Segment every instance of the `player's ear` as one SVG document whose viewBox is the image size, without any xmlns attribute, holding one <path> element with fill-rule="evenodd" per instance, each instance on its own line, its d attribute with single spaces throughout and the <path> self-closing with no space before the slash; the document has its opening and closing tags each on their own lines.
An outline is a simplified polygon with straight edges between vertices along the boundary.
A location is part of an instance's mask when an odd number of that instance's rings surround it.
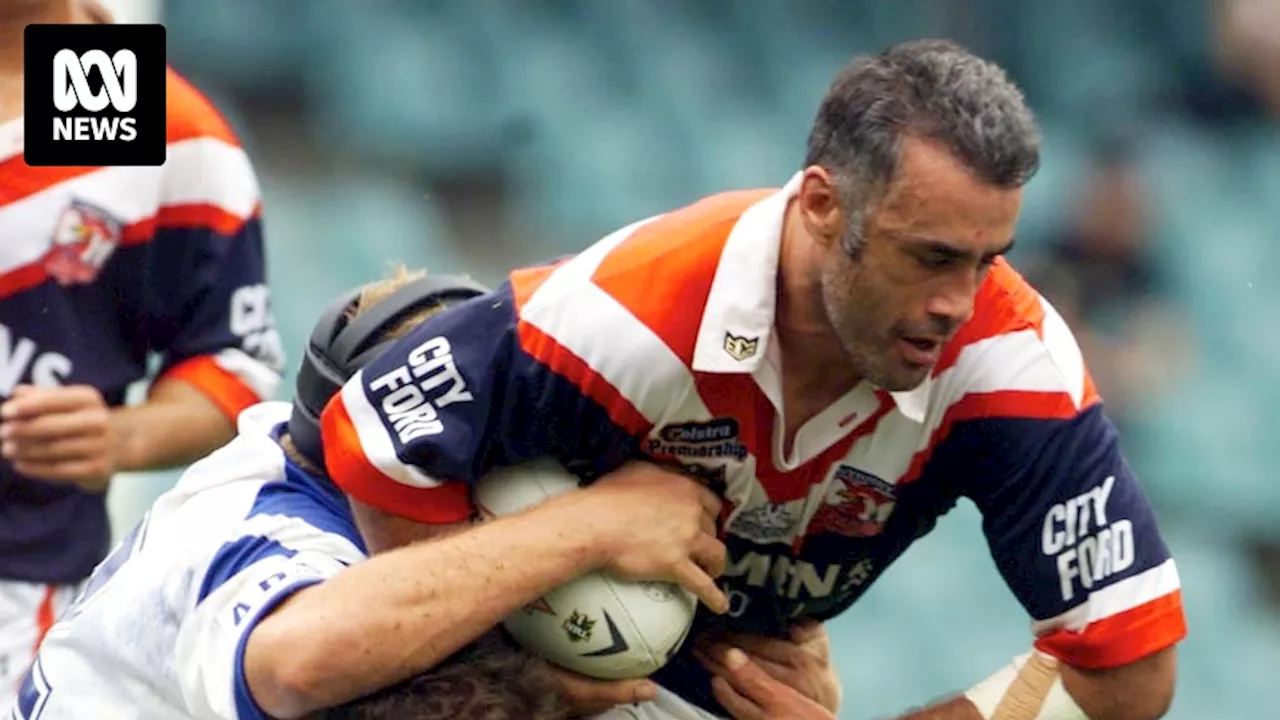
<svg viewBox="0 0 1280 720">
<path fill-rule="evenodd" d="M 828 247 L 835 244 L 841 236 L 846 218 L 834 178 L 827 169 L 816 165 L 805 168 L 796 198 L 798 209 L 806 232 L 821 246 Z"/>
</svg>

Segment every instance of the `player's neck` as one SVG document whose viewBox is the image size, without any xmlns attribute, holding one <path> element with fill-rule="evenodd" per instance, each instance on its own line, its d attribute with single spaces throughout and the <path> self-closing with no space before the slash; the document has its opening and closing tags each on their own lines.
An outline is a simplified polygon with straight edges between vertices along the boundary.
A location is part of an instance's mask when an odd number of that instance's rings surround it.
<svg viewBox="0 0 1280 720">
<path fill-rule="evenodd" d="M 23 67 L 24 37 L 25 27 L 30 24 L 57 24 L 90 22 L 94 21 L 81 5 L 80 0 L 45 0 L 41 2 L 30 1 L 10 4 L 6 9 L 0 10 L 0 77 L 21 76 Z"/>
<path fill-rule="evenodd" d="M 849 364 L 843 348 L 823 310 L 819 279 L 813 271 L 819 266 L 812 254 L 819 251 L 813 243 L 803 241 L 799 218 L 793 207 L 788 210 L 785 220 L 779 258 L 775 327 L 782 350 L 783 364 L 786 374 L 805 384 L 852 386 L 859 380 L 855 376 L 841 377 L 832 368 L 847 368 Z"/>
</svg>

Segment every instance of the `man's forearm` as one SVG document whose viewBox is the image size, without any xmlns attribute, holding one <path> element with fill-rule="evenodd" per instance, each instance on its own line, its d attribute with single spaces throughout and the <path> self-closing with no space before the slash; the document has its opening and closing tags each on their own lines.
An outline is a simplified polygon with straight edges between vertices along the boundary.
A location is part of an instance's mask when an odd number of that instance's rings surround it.
<svg viewBox="0 0 1280 720">
<path fill-rule="evenodd" d="M 268 617 L 251 633 L 245 652 L 245 674 L 254 697 L 273 717 L 290 718 L 356 698 L 433 667 L 525 604 L 601 564 L 603 556 L 597 535 L 588 523 L 565 523 L 552 502 L 523 514 L 484 523 L 466 531 L 380 554 L 294 596 Z"/>
<path fill-rule="evenodd" d="M 1127 664 L 1100 670 L 1086 670 L 1064 664 L 1048 656 L 1033 651 L 1017 669 L 1005 668 L 966 694 L 904 716 L 898 720 L 984 720 L 984 711 L 990 718 L 1039 717 L 1103 720 L 1157 720 L 1167 712 L 1172 700 L 1176 674 L 1176 649 L 1169 647 Z M 980 711 L 981 698 L 986 698 L 986 708 Z M 980 700 L 977 705 L 969 697 Z"/>
<path fill-rule="evenodd" d="M 201 458 L 227 442 L 235 435 L 235 424 L 204 393 L 185 381 L 161 378 L 155 383 L 145 403 L 113 409 L 112 422 L 117 439 L 116 468 L 120 471 L 141 471 L 162 469 L 184 465 Z"/>
</svg>

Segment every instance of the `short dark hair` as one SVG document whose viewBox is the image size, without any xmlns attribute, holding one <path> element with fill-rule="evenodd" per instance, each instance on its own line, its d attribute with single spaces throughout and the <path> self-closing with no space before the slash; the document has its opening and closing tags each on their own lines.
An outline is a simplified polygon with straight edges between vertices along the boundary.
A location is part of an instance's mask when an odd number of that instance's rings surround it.
<svg viewBox="0 0 1280 720">
<path fill-rule="evenodd" d="M 483 636 L 431 670 L 365 697 L 309 716 L 307 720 L 561 720 L 569 716 L 568 701 L 560 691 L 547 663 L 514 643 L 499 628 Z"/>
<path fill-rule="evenodd" d="M 953 42 L 942 40 L 918 40 L 892 46 L 880 54 L 856 56 L 838 74 L 821 103 L 808 139 L 805 166 L 819 165 L 832 173 L 853 202 L 869 202 L 893 181 L 898 165 L 902 138 L 907 135 L 937 141 L 948 147 L 978 178 L 1000 187 L 1015 188 L 1024 185 L 1040 167 L 1040 137 L 1036 122 L 1022 94 L 1000 67 L 975 55 Z"/>
</svg>

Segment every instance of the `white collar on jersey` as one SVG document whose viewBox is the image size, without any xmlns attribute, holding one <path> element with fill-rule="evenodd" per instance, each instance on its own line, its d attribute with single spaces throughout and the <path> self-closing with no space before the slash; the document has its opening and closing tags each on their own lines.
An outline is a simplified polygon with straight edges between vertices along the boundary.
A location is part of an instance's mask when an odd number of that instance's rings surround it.
<svg viewBox="0 0 1280 720">
<path fill-rule="evenodd" d="M 705 306 L 694 351 L 692 367 L 695 371 L 719 373 L 752 373 L 764 360 L 772 332 L 776 307 L 776 281 L 783 221 L 789 200 L 798 192 L 802 176 L 798 172 L 781 190 L 749 207 L 738 220 L 727 238 Z"/>
<path fill-rule="evenodd" d="M 788 201 L 798 193 L 803 173 L 796 173 L 779 191 L 757 202 L 745 211 L 734 226 L 727 240 L 704 308 L 694 352 L 692 366 L 694 371 L 713 373 L 753 373 L 765 360 L 773 332 L 776 307 L 776 284 L 782 228 Z M 891 394 L 900 412 L 915 422 L 922 422 L 927 411 L 929 394 L 932 383 L 931 377 L 914 390 Z"/>
</svg>

